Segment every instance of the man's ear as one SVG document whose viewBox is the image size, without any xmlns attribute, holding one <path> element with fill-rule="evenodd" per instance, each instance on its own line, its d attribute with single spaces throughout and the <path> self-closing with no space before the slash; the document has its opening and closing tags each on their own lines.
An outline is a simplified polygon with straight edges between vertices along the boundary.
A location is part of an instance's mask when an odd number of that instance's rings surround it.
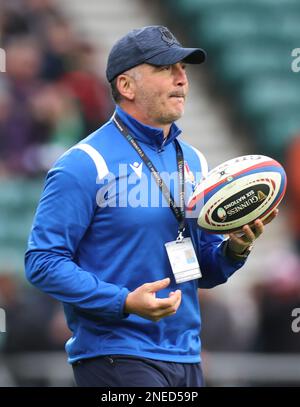
<svg viewBox="0 0 300 407">
<path fill-rule="evenodd" d="M 118 76 L 116 85 L 119 92 L 122 96 L 124 98 L 131 101 L 134 99 L 135 95 L 135 84 L 134 79 L 130 76 L 126 74 L 122 74 Z"/>
</svg>

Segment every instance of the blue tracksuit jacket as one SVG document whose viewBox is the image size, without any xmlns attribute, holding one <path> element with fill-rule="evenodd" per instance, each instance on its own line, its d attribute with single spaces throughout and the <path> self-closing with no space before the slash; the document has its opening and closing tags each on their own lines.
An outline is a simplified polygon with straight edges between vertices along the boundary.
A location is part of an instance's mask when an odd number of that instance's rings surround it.
<svg viewBox="0 0 300 407">
<path fill-rule="evenodd" d="M 223 237 L 202 232 L 194 219 L 188 219 L 185 235 L 192 238 L 202 272 L 202 278 L 177 285 L 173 276 L 165 248 L 164 243 L 175 240 L 178 232 L 178 222 L 138 154 L 119 132 L 111 119 L 102 127 L 65 153 L 48 173 L 29 239 L 25 260 L 26 274 L 31 283 L 63 303 L 68 325 L 73 334 L 66 346 L 70 363 L 83 358 L 114 354 L 132 355 L 173 362 L 193 363 L 200 361 L 200 341 L 199 334 L 201 324 L 197 291 L 198 287 L 209 288 L 225 282 L 244 263 L 231 261 L 223 254 L 222 247 Z M 165 142 L 162 130 L 141 124 L 117 106 L 118 114 L 170 187 L 175 200 L 178 195 L 177 167 L 174 140 L 181 132 L 174 123 Z M 147 282 L 153 282 L 167 277 L 171 278 L 170 287 L 157 293 L 158 297 L 168 297 L 169 292 L 180 288 L 182 292 L 182 302 L 176 314 L 154 323 L 136 315 L 125 315 L 123 309 L 128 292 Z M 202 154 L 179 139 L 185 159 L 186 196 L 192 193 L 193 181 L 198 181 L 203 173 L 207 172 L 207 164 Z"/>
</svg>

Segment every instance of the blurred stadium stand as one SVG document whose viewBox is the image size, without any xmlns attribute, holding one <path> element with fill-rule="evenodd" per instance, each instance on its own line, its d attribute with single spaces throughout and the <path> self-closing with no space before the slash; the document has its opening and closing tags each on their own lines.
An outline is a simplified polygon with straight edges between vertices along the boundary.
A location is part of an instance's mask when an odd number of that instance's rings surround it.
<svg viewBox="0 0 300 407">
<path fill-rule="evenodd" d="M 284 152 L 294 134 L 300 133 L 300 106 L 299 77 L 291 69 L 291 50 L 300 46 L 300 4 L 298 0 L 187 0 L 116 0 L 109 2 L 102 0 L 12 0 L 0 4 L 0 47 L 14 49 L 27 38 L 31 52 L 18 55 L 18 67 L 0 76 L 0 306 L 7 310 L 8 322 L 7 333 L 0 333 L 0 351 L 3 362 L 0 371 L 0 385 L 73 385 L 71 368 L 67 365 L 63 345 L 70 332 L 64 327 L 61 308 L 46 296 L 29 287 L 23 279 L 23 259 L 27 238 L 42 187 L 45 172 L 62 152 L 93 129 L 101 125 L 110 114 L 112 106 L 104 80 L 105 62 L 112 44 L 121 36 L 134 27 L 155 24 L 167 24 L 186 45 L 205 47 L 208 52 L 208 63 L 200 67 L 189 67 L 191 87 L 184 118 L 180 120 L 184 138 L 203 151 L 212 167 L 227 159 L 243 154 L 268 153 L 284 162 Z M 300 384 L 299 356 L 291 355 L 287 358 L 280 353 L 300 352 L 296 334 L 291 331 L 291 311 L 300 301 L 300 261 L 293 253 L 285 205 L 282 205 L 281 216 L 266 229 L 265 235 L 255 248 L 245 267 L 224 286 L 202 294 L 204 326 L 203 335 L 206 376 L 210 385 Z M 30 88 L 14 86 L 14 78 L 25 79 Z M 17 155 L 10 154 L 16 145 L 21 147 Z M 33 68 L 26 72 L 24 60 Z M 11 116 L 12 103 L 16 108 Z M 24 139 L 19 143 L 19 133 Z"/>
<path fill-rule="evenodd" d="M 260 151 L 284 162 L 284 154 L 290 140 L 298 133 L 300 126 L 300 119 L 299 110 L 300 104 L 299 79 L 291 69 L 292 59 L 292 50 L 299 47 L 300 29 L 299 21 L 300 15 L 300 3 L 295 0 L 278 1 L 272 0 L 255 0 L 251 1 L 243 0 L 169 0 L 165 2 L 184 23 L 189 37 L 202 44 L 212 56 L 210 60 L 210 67 L 216 75 L 217 82 L 234 104 L 238 116 L 243 118 L 252 131 L 254 137 L 252 141 Z"/>
</svg>

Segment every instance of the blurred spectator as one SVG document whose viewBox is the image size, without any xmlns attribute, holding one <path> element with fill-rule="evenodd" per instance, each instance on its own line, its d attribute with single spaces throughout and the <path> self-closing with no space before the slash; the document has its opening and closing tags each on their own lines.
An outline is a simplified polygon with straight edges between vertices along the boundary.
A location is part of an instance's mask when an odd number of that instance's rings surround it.
<svg viewBox="0 0 300 407">
<path fill-rule="evenodd" d="M 70 147 L 80 140 L 84 131 L 84 125 L 82 116 L 78 105 L 68 90 L 61 86 L 57 85 L 45 85 L 32 99 L 30 103 L 32 114 L 36 122 L 39 126 L 48 136 L 44 143 L 32 143 L 31 147 L 29 147 L 24 155 L 24 160 L 27 169 L 31 167 L 33 171 L 39 170 L 42 172 L 46 171 L 60 155 Z"/>
<path fill-rule="evenodd" d="M 203 326 L 201 336 L 202 345 L 205 351 L 230 352 L 240 352 L 252 350 L 253 342 L 257 330 L 256 321 L 256 308 L 251 298 L 244 293 L 242 298 L 238 294 L 235 299 L 229 302 L 221 299 L 223 298 L 210 290 L 204 290 L 200 290 L 199 299 L 201 304 L 202 324 Z"/>
<path fill-rule="evenodd" d="M 10 273 L 0 273 L 0 306 L 6 311 L 6 326 L 5 341 L 2 345 L 2 352 L 7 353 L 12 353 L 30 351 L 42 351 L 63 350 L 66 339 L 70 338 L 70 333 L 61 316 L 62 314 L 61 306 L 54 300 L 27 286 L 23 286 L 17 278 Z"/>
<path fill-rule="evenodd" d="M 83 42 L 77 44 L 77 51 L 74 66 L 75 67 L 63 76 L 62 83 L 70 89 L 79 101 L 85 120 L 85 127 L 86 133 L 90 133 L 104 123 L 112 109 L 112 104 L 108 95 L 107 87 L 93 71 L 94 67 L 97 66 L 96 55 L 95 49 L 87 43 Z"/>
<path fill-rule="evenodd" d="M 2 2 L 0 6 L 0 22 L 1 42 L 5 45 L 7 40 L 16 35 L 27 35 L 30 29 L 29 24 L 22 12 L 23 10 L 22 4 L 22 0 L 12 0 L 10 1 Z"/>
<path fill-rule="evenodd" d="M 255 348 L 254 350 L 262 352 L 293 353 L 300 353 L 300 347 L 299 334 L 292 332 L 292 310 L 299 307 L 300 301 L 300 261 L 298 257 L 287 251 L 282 251 L 273 258 L 270 264 L 273 270 L 272 274 L 265 282 L 257 283 L 253 290 L 253 295 L 257 302 L 259 319 L 259 325 Z"/>
<path fill-rule="evenodd" d="M 39 37 L 41 41 L 44 40 L 47 30 L 46 26 L 49 22 L 53 20 L 57 20 L 63 17 L 62 13 L 57 9 L 55 0 L 22 0 L 24 13 L 29 24 L 31 32 L 35 34 Z"/>
<path fill-rule="evenodd" d="M 106 120 L 112 109 L 106 85 L 95 70 L 97 53 L 91 45 L 78 37 L 70 23 L 58 8 L 55 0 L 14 0 L 0 4 L 0 37 L 5 47 L 7 64 L 6 73 L 0 79 L 0 176 L 23 175 L 35 176 L 45 172 L 59 156 L 72 145 L 100 126 Z"/>
<path fill-rule="evenodd" d="M 56 301 L 23 283 L 18 277 L 9 272 L 0 274 L 0 307 L 4 309 L 6 314 L 6 332 L 0 336 L 1 341 L 0 346 L 0 354 L 6 357 L 1 365 L 0 372 L 0 386 L 45 386 L 49 385 L 46 379 L 37 377 L 28 378 L 23 374 L 19 365 L 16 366 L 11 362 L 14 357 L 23 354 L 34 352 L 43 352 L 62 351 L 67 340 L 70 338 L 71 334 L 65 322 L 64 315 L 61 305 Z M 23 361 L 23 364 L 25 369 L 27 362 Z M 30 369 L 34 369 L 34 366 L 29 365 Z"/>
<path fill-rule="evenodd" d="M 201 305 L 202 325 L 203 325 L 201 337 L 202 344 L 205 351 L 230 351 L 234 350 L 236 344 L 234 330 L 234 322 L 231 316 L 228 306 L 217 297 L 209 290 L 200 290 L 199 298 Z"/>
<path fill-rule="evenodd" d="M 293 234 L 295 241 L 297 251 L 300 256 L 300 136 L 296 136 L 290 144 L 287 151 L 286 160 L 286 166 L 288 182 L 288 199 L 290 219 L 291 230 Z"/>
<path fill-rule="evenodd" d="M 45 32 L 44 57 L 42 75 L 43 79 L 52 81 L 60 79 L 63 75 L 65 73 L 72 69 L 73 69 L 74 59 L 76 55 L 76 46 L 77 40 L 69 22 L 62 18 L 58 19 L 50 20 L 47 23 Z"/>
<path fill-rule="evenodd" d="M 12 107 L 12 100 L 11 96 L 8 91 L 5 87 L 3 83 L 0 82 L 0 176 L 2 177 L 7 175 L 6 156 L 6 134 L 8 134 L 9 124 L 8 126 L 10 114 Z"/>
<path fill-rule="evenodd" d="M 23 156 L 27 148 L 34 142 L 44 140 L 45 134 L 40 132 L 31 114 L 28 102 L 38 90 L 40 85 L 38 78 L 41 60 L 41 53 L 36 41 L 30 38 L 22 38 L 22 40 L 14 40 L 9 43 L 6 49 L 7 72 L 4 78 L 4 82 L 3 86 L 10 95 L 7 99 L 5 117 L 2 118 L 1 129 L 2 164 L 5 164 L 7 170 L 13 173 L 23 172 L 27 172 L 23 160 Z"/>
<path fill-rule="evenodd" d="M 18 36 L 22 36 L 31 34 L 42 40 L 45 35 L 45 24 L 51 19 L 57 19 L 62 16 L 56 7 L 54 0 L 12 0 L 3 2 L 0 6 L 0 30 L 2 34 L 2 40 L 4 44 L 13 37 Z"/>
</svg>

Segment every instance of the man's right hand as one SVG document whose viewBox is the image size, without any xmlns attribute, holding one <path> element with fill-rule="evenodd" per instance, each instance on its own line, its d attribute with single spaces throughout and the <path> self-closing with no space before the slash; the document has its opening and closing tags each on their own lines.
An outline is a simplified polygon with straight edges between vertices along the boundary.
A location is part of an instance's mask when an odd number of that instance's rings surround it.
<svg viewBox="0 0 300 407">
<path fill-rule="evenodd" d="M 181 302 L 181 289 L 170 293 L 168 298 L 156 298 L 156 292 L 165 288 L 170 284 L 170 278 L 165 278 L 165 279 L 156 281 L 151 283 L 146 283 L 129 293 L 125 302 L 124 312 L 129 313 L 136 314 L 146 319 L 156 322 L 165 317 L 175 314 Z"/>
</svg>

